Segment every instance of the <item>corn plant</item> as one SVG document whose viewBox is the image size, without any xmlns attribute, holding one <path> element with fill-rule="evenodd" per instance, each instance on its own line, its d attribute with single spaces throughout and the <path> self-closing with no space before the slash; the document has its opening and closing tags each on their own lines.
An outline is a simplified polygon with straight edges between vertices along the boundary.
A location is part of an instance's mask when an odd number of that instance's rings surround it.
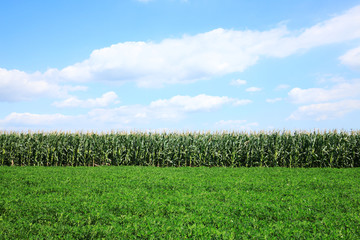
<svg viewBox="0 0 360 240">
<path fill-rule="evenodd" d="M 317 131 L 310 132 L 300 131 L 292 132 L 288 131 L 256 132 L 252 133 L 238 132 L 189 132 L 175 133 L 119 132 L 100 133 L 90 132 L 83 133 L 79 132 L 75 133 L 67 132 L 0 132 L 0 165 L 33 166 L 65 166 L 134 165 L 166 167 L 198 166 L 253 167 L 360 167 L 360 131 L 347 132 L 334 130 L 321 132 Z"/>
</svg>

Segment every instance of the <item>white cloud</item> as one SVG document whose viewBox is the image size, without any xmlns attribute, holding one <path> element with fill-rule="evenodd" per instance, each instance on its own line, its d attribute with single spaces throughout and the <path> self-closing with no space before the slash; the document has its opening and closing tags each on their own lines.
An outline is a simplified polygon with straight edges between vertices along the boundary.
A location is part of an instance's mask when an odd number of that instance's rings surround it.
<svg viewBox="0 0 360 240">
<path fill-rule="evenodd" d="M 140 86 L 150 87 L 159 86 L 165 84 L 191 82 L 209 78 L 215 76 L 235 72 L 239 72 L 256 63 L 258 56 L 252 53 L 250 48 L 256 41 L 257 35 L 261 35 L 263 39 L 274 38 L 276 34 L 271 31 L 261 33 L 257 32 L 246 32 L 217 29 L 206 33 L 198 34 L 194 36 L 185 36 L 179 39 L 166 39 L 159 43 L 146 42 L 128 42 L 116 44 L 109 47 L 93 51 L 89 59 L 63 69 L 59 73 L 62 78 L 69 79 L 73 81 L 101 80 L 116 81 L 134 81 Z"/>
<path fill-rule="evenodd" d="M 90 110 L 87 114 L 74 116 L 59 114 L 61 113 L 50 114 L 18 113 L 14 112 L 8 115 L 4 118 L 0 120 L 0 128 L 7 129 L 23 130 L 28 129 L 42 129 L 63 130 L 68 129 L 72 130 L 76 129 L 80 130 L 103 129 L 130 129 L 136 126 L 145 126 L 148 124 L 159 122 L 178 121 L 188 116 L 193 112 L 204 111 L 213 111 L 224 105 L 231 105 L 236 106 L 240 103 L 245 104 L 252 102 L 248 100 L 243 100 L 226 97 L 211 96 L 205 95 L 199 95 L 194 97 L 184 96 L 176 96 L 169 99 L 158 100 L 152 102 L 148 105 L 126 105 L 114 108 L 99 108 Z M 219 124 L 225 127 L 225 125 L 230 127 L 231 123 L 237 125 L 237 129 L 244 129 L 256 125 L 253 123 L 245 123 L 242 125 L 236 122 L 220 122 Z"/>
<path fill-rule="evenodd" d="M 247 121 L 245 120 L 221 120 L 215 123 L 215 127 L 218 129 L 225 130 L 237 130 L 248 131 L 253 130 L 253 128 L 258 126 L 259 124 L 256 122 L 247 123 Z"/>
<path fill-rule="evenodd" d="M 194 112 L 215 110 L 226 104 L 229 104 L 235 106 L 252 103 L 250 100 L 244 100 L 226 97 L 212 96 L 202 94 L 193 97 L 189 96 L 175 96 L 169 99 L 162 99 L 151 102 L 149 105 L 135 105 L 121 106 L 117 108 L 109 109 L 94 109 L 89 112 L 90 117 L 97 121 L 106 122 L 120 122 L 125 124 L 129 124 L 135 122 L 148 123 L 155 120 L 179 120 L 185 117 L 189 113 Z"/>
<path fill-rule="evenodd" d="M 147 42 L 129 42 L 119 43 L 106 48 L 93 51 L 89 59 L 65 68 L 59 71 L 60 78 L 76 81 L 102 80 L 115 81 L 134 81 L 141 87 L 156 87 L 168 84 L 192 82 L 209 78 L 242 71 L 255 64 L 261 56 L 280 57 L 286 57 L 303 49 L 360 38 L 360 5 L 342 14 L 302 31 L 298 34 L 290 32 L 284 27 L 280 27 L 266 31 L 243 31 L 219 29 L 191 36 L 186 35 L 177 39 L 165 39 L 159 43 Z"/>
<path fill-rule="evenodd" d="M 262 57 L 286 57 L 297 52 L 319 46 L 351 40 L 360 38 L 360 6 L 356 6 L 342 14 L 303 30 L 291 32 L 283 26 L 265 31 L 243 30 L 245 31 L 218 29 L 190 36 L 186 35 L 180 38 L 169 38 L 157 43 L 151 42 L 123 42 L 105 48 L 94 50 L 88 59 L 61 69 L 50 69 L 43 73 L 30 74 L 16 70 L 0 69 L 0 101 L 28 100 L 40 96 L 63 96 L 68 93 L 59 83 L 64 82 L 113 81 L 118 83 L 131 81 L 142 87 L 160 87 L 168 84 L 189 83 L 227 74 L 241 72 L 253 65 Z M 354 63 L 355 57 L 350 58 L 343 56 L 344 61 Z"/>
<path fill-rule="evenodd" d="M 259 45 L 264 46 L 268 46 L 268 41 L 274 42 L 278 42 L 282 35 L 286 34 L 286 29 L 276 29 L 262 32 L 252 31 L 239 31 L 220 29 L 216 29 L 212 31 L 191 36 L 184 36 L 179 39 L 166 39 L 159 43 L 145 42 L 128 42 L 116 44 L 109 47 L 93 51 L 89 59 L 65 68 L 59 71 L 60 78 L 76 81 L 103 80 L 114 81 L 135 81 L 139 86 L 146 87 L 158 87 L 166 84 L 183 83 L 187 83 L 235 72 L 241 72 L 250 66 L 255 64 L 262 53 L 258 48 Z"/>
<path fill-rule="evenodd" d="M 201 94 L 193 97 L 189 96 L 177 96 L 167 99 L 162 99 L 151 102 L 149 105 L 126 105 L 114 108 L 98 108 L 90 110 L 86 115 L 70 116 L 57 113 L 55 114 L 12 113 L 0 120 L 0 127 L 8 129 L 12 129 L 16 128 L 21 129 L 33 128 L 50 129 L 95 129 L 99 128 L 104 129 L 112 129 L 116 128 L 129 129 L 132 127 L 157 122 L 178 121 L 186 117 L 190 114 L 195 112 L 214 111 L 225 105 L 237 106 L 251 103 L 251 101 L 246 99 L 240 99 L 223 96 L 212 96 Z M 60 106 L 82 106 L 90 102 L 94 105 L 98 105 L 100 101 L 94 99 L 82 100 L 77 99 L 77 101 L 65 101 L 57 104 Z M 252 123 L 238 126 L 238 129 L 244 129 L 255 125 Z M 107 99 L 103 97 L 109 95 L 115 98 L 115 95 L 106 93 L 100 99 Z M 229 125 L 230 122 L 223 122 L 219 125 Z M 231 122 L 237 124 L 240 122 Z"/>
<path fill-rule="evenodd" d="M 268 51 L 262 50 L 270 56 L 286 57 L 300 50 L 304 50 L 323 45 L 337 43 L 360 38 L 360 5 L 350 9 L 344 13 L 322 22 L 311 27 L 303 30 L 298 36 L 285 36 L 281 38 L 279 42 L 274 43 L 272 47 L 268 48 Z"/>
<path fill-rule="evenodd" d="M 110 125 L 116 124 L 127 125 L 127 126 L 142 125 L 162 121 L 178 121 L 184 118 L 186 115 L 184 111 L 178 111 L 177 109 L 165 108 L 152 108 L 148 106 L 144 105 L 128 105 L 115 108 L 106 109 L 102 108 L 96 109 L 91 110 L 88 114 L 89 118 L 95 121 Z"/>
<path fill-rule="evenodd" d="M 8 129 L 25 129 L 29 128 L 46 129 L 103 129 L 117 129 L 115 128 L 129 129 L 135 126 L 144 126 L 156 122 L 178 121 L 186 117 L 193 112 L 209 111 L 213 111 L 225 105 L 230 105 L 235 106 L 247 104 L 251 102 L 250 100 L 244 100 L 226 97 L 212 96 L 202 94 L 193 97 L 189 96 L 177 96 L 167 99 L 162 99 L 151 102 L 149 105 L 126 105 L 114 108 L 97 108 L 90 110 L 86 115 L 70 116 L 59 114 L 12 113 L 0 120 L 0 127 Z M 65 101 L 57 104 L 60 106 L 83 106 L 91 101 L 93 106 L 98 105 L 101 101 L 94 99 L 83 100 L 75 99 L 77 100 Z M 109 95 L 115 98 L 115 94 L 104 94 L 103 96 Z M 102 97 L 101 99 L 106 99 L 106 97 Z"/>
<path fill-rule="evenodd" d="M 266 99 L 266 102 L 270 103 L 274 103 L 282 100 L 282 98 L 274 98 L 272 99 Z"/>
<path fill-rule="evenodd" d="M 3 119 L 0 120 L 0 126 L 7 126 L 7 125 L 15 127 L 20 126 L 20 127 L 33 126 L 38 126 L 40 127 L 54 125 L 66 122 L 70 122 L 74 121 L 74 120 L 79 117 L 69 116 L 63 115 L 58 113 L 54 114 L 43 114 L 23 113 L 19 113 L 13 112 L 7 116 Z"/>
<path fill-rule="evenodd" d="M 162 99 L 151 102 L 149 105 L 131 105 L 110 109 L 95 109 L 90 111 L 88 115 L 96 121 L 107 122 L 120 122 L 126 124 L 136 122 L 147 123 L 154 120 L 179 120 L 185 117 L 187 113 L 202 111 L 208 111 L 215 110 L 226 104 L 230 104 L 234 106 L 248 104 L 252 102 L 249 100 L 242 100 L 228 97 L 210 96 L 202 94 L 193 97 L 189 96 L 175 96 L 169 99 Z"/>
<path fill-rule="evenodd" d="M 342 56 L 340 58 L 341 63 L 350 67 L 354 69 L 360 70 L 360 47 L 359 47 L 352 49 L 347 52 Z"/>
<path fill-rule="evenodd" d="M 215 96 L 211 96 L 203 94 L 194 97 L 188 96 L 175 96 L 170 99 L 158 100 L 150 103 L 150 108 L 169 108 L 176 109 L 187 112 L 196 111 L 208 111 L 219 107 L 225 104 L 242 105 L 248 104 L 252 102 L 249 100 L 241 100 L 224 96 L 223 97 Z"/>
<path fill-rule="evenodd" d="M 337 118 L 341 117 L 348 113 L 355 111 L 360 110 L 360 101 L 358 98 L 360 95 L 360 80 L 356 79 L 351 81 L 344 81 L 346 80 L 337 78 L 337 80 L 330 79 L 330 82 L 335 83 L 332 87 L 320 88 L 312 88 L 306 89 L 294 88 L 288 93 L 290 101 L 299 104 L 307 104 L 297 108 L 288 118 L 291 120 L 310 119 L 314 119 L 318 121 Z"/>
<path fill-rule="evenodd" d="M 101 96 L 103 97 L 93 99 L 81 100 L 76 97 L 70 97 L 60 102 L 56 102 L 52 104 L 55 106 L 58 107 L 79 107 L 88 108 L 105 107 L 110 105 L 111 104 L 115 104 L 119 103 L 117 94 L 116 93 L 111 91 L 106 93 Z"/>
<path fill-rule="evenodd" d="M 132 105 L 130 106 L 122 106 L 115 108 L 109 108 L 105 109 L 101 108 L 91 110 L 88 114 L 89 117 L 95 121 L 99 122 L 112 124 L 115 123 L 124 124 L 128 124 L 136 122 L 149 122 L 149 120 L 157 119 L 157 117 L 161 117 L 161 114 L 155 115 L 148 115 L 151 113 L 146 106 L 138 105 Z"/>
<path fill-rule="evenodd" d="M 50 114 L 21 113 L 13 112 L 8 115 L 2 119 L 0 119 L 0 128 L 10 130 L 17 131 L 36 130 L 43 131 L 80 131 L 93 130 L 98 131 L 116 129 L 121 129 L 126 126 L 122 123 L 113 123 L 111 126 L 106 123 L 93 118 L 89 114 L 79 115 L 66 115 L 58 113 Z"/>
<path fill-rule="evenodd" d="M 230 85 L 234 86 L 238 86 L 245 85 L 247 83 L 246 80 L 236 79 L 238 80 L 232 80 L 230 83 Z"/>
<path fill-rule="evenodd" d="M 312 104 L 299 107 L 295 112 L 290 115 L 288 119 L 292 120 L 313 119 L 317 121 L 338 118 L 343 116 L 348 113 L 355 111 L 360 110 L 360 100 L 343 100 L 343 101 L 328 103 L 324 103 Z"/>
<path fill-rule="evenodd" d="M 60 98 L 68 96 L 68 91 L 82 91 L 87 89 L 83 86 L 62 86 L 43 79 L 42 74 L 38 72 L 31 74 L 26 73 L 22 71 L 16 70 L 7 70 L 0 67 L 0 101 L 24 101 L 39 97 L 51 97 Z"/>
<path fill-rule="evenodd" d="M 250 87 L 245 90 L 248 92 L 257 92 L 263 90 L 261 88 L 255 87 Z"/>
<path fill-rule="evenodd" d="M 307 89 L 293 88 L 288 94 L 292 102 L 300 104 L 303 103 L 314 103 L 325 102 L 333 100 L 337 100 L 347 98 L 355 97 L 360 95 L 360 80 L 354 80 L 350 82 L 343 82 L 335 85 L 331 88 L 311 88 Z"/>
<path fill-rule="evenodd" d="M 88 114 L 72 116 L 73 115 L 64 115 L 59 113 L 51 114 L 18 113 L 14 112 L 8 115 L 4 118 L 0 120 L 0 128 L 10 130 L 21 131 L 30 129 L 33 130 L 54 130 L 58 131 L 67 130 L 94 130 L 98 131 L 115 129 L 130 130 L 136 126 L 130 124 L 145 123 L 151 120 L 137 116 L 137 113 L 141 113 L 141 108 L 137 108 L 133 106 L 126 106 L 122 108 L 110 109 L 101 109 L 91 110 Z"/>
</svg>

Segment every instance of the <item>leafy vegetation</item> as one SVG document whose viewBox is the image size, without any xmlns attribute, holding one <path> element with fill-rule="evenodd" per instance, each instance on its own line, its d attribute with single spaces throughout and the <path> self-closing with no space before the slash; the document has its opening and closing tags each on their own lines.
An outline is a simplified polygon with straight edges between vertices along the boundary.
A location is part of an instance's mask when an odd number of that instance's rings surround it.
<svg viewBox="0 0 360 240">
<path fill-rule="evenodd" d="M 58 132 L 46 133 L 42 132 L 34 133 L 6 132 L 0 133 L 0 165 L 39 166 L 79 166 L 112 165 L 171 166 L 211 166 L 254 167 L 258 166 L 275 167 L 360 167 L 360 131 L 344 132 L 331 131 L 327 132 L 260 132 L 251 134 L 234 132 L 212 133 L 151 133 L 137 132 L 131 133 L 123 132 L 101 133 L 74 133 Z"/>
<path fill-rule="evenodd" d="M 360 239 L 360 168 L 339 169 L 323 168 L 205 168 L 190 168 L 122 167 L 104 167 L 95 168 L 83 167 L 0 167 L 0 239 L 174 239 L 356 239 Z"/>
</svg>

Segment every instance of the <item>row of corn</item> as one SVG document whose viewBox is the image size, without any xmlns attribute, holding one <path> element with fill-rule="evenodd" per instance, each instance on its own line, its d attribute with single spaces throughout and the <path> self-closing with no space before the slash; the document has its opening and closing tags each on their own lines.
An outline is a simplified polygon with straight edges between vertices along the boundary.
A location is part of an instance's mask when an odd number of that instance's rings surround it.
<svg viewBox="0 0 360 240">
<path fill-rule="evenodd" d="M 165 167 L 173 166 L 177 167 L 184 166 L 202 166 L 255 167 L 259 166 L 268 167 L 360 167 L 360 131 L 347 131 L 307 132 L 301 131 L 297 132 L 281 131 L 246 133 L 238 132 L 219 132 L 215 133 L 205 132 L 160 133 L 142 132 L 77 133 L 65 132 L 0 132 L 0 165 L 31 166 L 71 166 L 126 165 L 156 166 Z"/>
</svg>

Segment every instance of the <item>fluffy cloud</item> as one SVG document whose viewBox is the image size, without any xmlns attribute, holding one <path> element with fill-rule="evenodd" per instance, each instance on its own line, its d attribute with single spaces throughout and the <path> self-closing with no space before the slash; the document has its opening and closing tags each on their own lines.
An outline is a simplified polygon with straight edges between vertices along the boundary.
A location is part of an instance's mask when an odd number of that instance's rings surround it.
<svg viewBox="0 0 360 240">
<path fill-rule="evenodd" d="M 257 35 L 263 35 L 263 39 L 275 38 L 277 30 L 262 32 L 246 32 L 218 29 L 211 31 L 193 36 L 185 36 L 179 39 L 166 39 L 159 43 L 146 42 L 128 42 L 116 44 L 106 48 L 93 51 L 89 59 L 63 69 L 58 73 L 62 78 L 74 81 L 100 80 L 117 81 L 135 81 L 138 85 L 147 87 L 158 86 L 165 84 L 193 82 L 219 75 L 235 72 L 239 72 L 256 63 L 258 56 L 252 53 L 251 47 L 256 41 Z"/>
<path fill-rule="evenodd" d="M 118 103 L 119 103 L 117 94 L 116 93 L 111 91 L 106 93 L 101 96 L 103 97 L 93 99 L 81 100 L 76 97 L 70 97 L 64 100 L 59 102 L 55 102 L 53 105 L 57 107 L 79 107 L 88 108 L 105 107 L 111 104 Z"/>
<path fill-rule="evenodd" d="M 360 101 L 358 98 L 360 95 L 360 79 L 350 81 L 346 82 L 345 80 L 339 81 L 335 81 L 336 84 L 330 88 L 311 88 L 307 89 L 293 88 L 288 94 L 291 101 L 298 104 L 307 104 L 301 106 L 287 118 L 292 120 L 309 119 L 314 119 L 318 121 L 342 117 L 346 114 L 355 111 L 360 110 Z"/>
<path fill-rule="evenodd" d="M 327 103 L 312 104 L 299 107 L 295 112 L 290 115 L 288 119 L 292 120 L 313 119 L 317 121 L 338 118 L 343 116 L 348 113 L 355 111 L 360 110 L 360 100 L 345 100 L 337 102 Z"/>
<path fill-rule="evenodd" d="M 314 103 L 325 102 L 335 100 L 360 96 L 360 80 L 352 80 L 354 81 L 340 83 L 335 85 L 331 88 L 312 88 L 306 89 L 294 88 L 287 94 L 292 102 L 300 104 L 305 103 Z"/>
<path fill-rule="evenodd" d="M 88 59 L 70 66 L 58 71 L 59 79 L 74 81 L 88 81 L 93 80 L 104 81 L 135 81 L 139 86 L 148 87 L 158 87 L 166 84 L 187 83 L 236 72 L 241 72 L 253 65 L 263 56 L 276 57 L 285 57 L 300 51 L 327 44 L 335 43 L 360 38 L 360 5 L 342 14 L 304 30 L 291 33 L 284 27 L 280 27 L 266 31 L 242 31 L 219 29 L 191 36 L 186 35 L 177 39 L 166 39 L 158 43 L 148 42 L 127 42 L 115 44 L 109 47 L 93 51 Z M 57 70 L 52 69 L 53 74 Z"/>
<path fill-rule="evenodd" d="M 28 74 L 22 71 L 16 70 L 7 70 L 0 67 L 0 101 L 20 101 L 29 100 L 34 98 L 43 96 L 46 97 L 54 97 L 59 98 L 67 96 L 69 91 L 73 91 L 86 90 L 86 87 L 80 86 L 62 86 L 51 82 L 44 79 L 41 73 L 37 72 L 32 74 Z"/>
<path fill-rule="evenodd" d="M 186 96 L 175 96 L 170 99 L 160 100 L 155 101 L 150 104 L 150 108 L 166 108 L 177 109 L 185 112 L 200 111 L 208 111 L 219 107 L 225 104 L 242 105 L 251 103 L 251 100 L 241 100 L 224 96 L 223 97 L 215 96 L 211 96 L 203 94 L 194 97 Z"/>
<path fill-rule="evenodd" d="M 246 99 L 244 100 L 226 97 L 212 96 L 202 94 L 193 97 L 189 96 L 175 96 L 169 99 L 162 99 L 151 102 L 149 105 L 139 105 L 123 106 L 111 109 L 95 109 L 89 112 L 90 117 L 103 122 L 121 122 L 125 123 L 136 122 L 148 122 L 152 120 L 178 120 L 185 117 L 186 113 L 204 111 L 209 111 L 217 109 L 226 104 L 230 104 L 234 106 L 249 104 L 251 101 Z"/>
<path fill-rule="evenodd" d="M 329 44 L 337 43 L 360 38 L 360 6 L 356 6 L 342 14 L 334 17 L 326 21 L 322 22 L 304 30 L 297 36 L 285 36 L 271 48 L 269 49 L 268 54 L 272 56 L 284 57 L 294 53 L 302 49 L 309 49 L 315 47 L 324 45 Z"/>
<path fill-rule="evenodd" d="M 90 110 L 86 115 L 70 116 L 59 114 L 43 114 L 21 113 L 12 113 L 0 120 L 0 128 L 12 129 L 16 128 L 23 129 L 29 128 L 54 129 L 88 129 L 102 129 L 129 128 L 138 124 L 145 125 L 152 122 L 161 121 L 177 121 L 184 118 L 189 114 L 194 112 L 209 111 L 215 110 L 225 105 L 239 106 L 251 103 L 251 100 L 244 100 L 226 97 L 212 96 L 202 94 L 193 97 L 189 96 L 175 96 L 169 99 L 162 99 L 151 102 L 149 105 L 126 105 L 114 108 L 97 108 Z M 75 105 L 82 106 L 92 101 L 86 100 L 77 100 L 79 101 L 57 103 L 62 106 L 73 106 Z M 108 96 L 113 99 L 117 98 L 116 94 L 110 92 L 103 95 L 102 99 L 107 99 Z M 98 105 L 103 102 L 93 99 L 91 104 Z"/>
<path fill-rule="evenodd" d="M 48 127 L 55 126 L 59 127 L 67 123 L 68 124 L 79 120 L 79 116 L 68 116 L 57 113 L 55 114 L 43 114 L 23 113 L 19 113 L 13 112 L 5 117 L 4 119 L 0 119 L 0 126 L 12 129 L 18 129 L 16 128 L 22 129 L 28 127 L 37 127 L 40 129 L 45 129 Z"/>
<path fill-rule="evenodd" d="M 356 6 L 342 14 L 303 30 L 291 32 L 283 26 L 265 31 L 244 30 L 246 31 L 218 29 L 191 36 L 185 35 L 180 38 L 170 38 L 157 43 L 153 42 L 123 42 L 105 48 L 94 50 L 88 59 L 60 69 L 50 69 L 43 73 L 30 74 L 16 70 L 0 69 L 0 101 L 28 100 L 38 96 L 63 96 L 68 92 L 58 83 L 65 82 L 114 81 L 118 83 L 131 81 L 142 87 L 160 87 L 166 84 L 189 83 L 214 77 L 243 71 L 256 63 L 262 57 L 285 57 L 300 51 L 327 44 L 337 43 L 360 38 L 360 6 Z M 344 64 L 356 64 L 358 50 L 354 50 L 343 56 Z"/>
<path fill-rule="evenodd" d="M 342 56 L 340 58 L 341 63 L 350 67 L 354 69 L 360 70 L 360 47 L 352 49 L 347 52 Z"/>
</svg>

